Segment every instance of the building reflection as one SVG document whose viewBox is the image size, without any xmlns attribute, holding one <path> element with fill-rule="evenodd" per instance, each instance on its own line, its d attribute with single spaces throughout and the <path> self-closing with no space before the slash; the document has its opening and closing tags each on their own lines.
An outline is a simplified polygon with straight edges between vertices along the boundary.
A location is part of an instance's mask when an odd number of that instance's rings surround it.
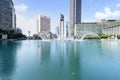
<svg viewBox="0 0 120 80">
<path fill-rule="evenodd" d="M 51 42 L 39 42 L 38 45 L 38 49 L 37 47 L 38 51 L 37 49 L 39 63 L 43 64 L 44 63 L 49 62 L 50 58 L 51 46 Z"/>
<path fill-rule="evenodd" d="M 60 51 L 60 66 L 63 67 L 64 67 L 64 63 L 65 51 L 65 46 L 66 48 L 65 44 L 67 43 L 62 42 L 61 41 L 59 45 Z"/>
<path fill-rule="evenodd" d="M 71 80 L 80 80 L 80 76 L 79 78 L 80 74 L 80 56 L 78 55 L 80 55 L 79 51 L 78 44 L 74 42 L 74 44 L 73 42 L 69 52 L 69 71 L 71 78 Z"/>
<path fill-rule="evenodd" d="M 74 42 L 75 43 L 69 42 L 62 42 L 59 44 L 60 54 L 60 61 L 59 59 L 60 63 L 60 65 L 63 72 L 64 68 L 66 72 L 67 71 L 68 72 L 63 74 L 66 75 L 66 76 L 63 77 L 65 78 L 67 76 L 70 76 L 65 79 L 74 80 L 80 80 L 80 76 L 79 78 L 80 74 L 80 54 L 78 46 L 78 44 Z"/>
<path fill-rule="evenodd" d="M 0 80 L 13 80 L 11 79 L 12 77 L 13 72 L 14 74 L 15 67 L 16 55 L 17 45 L 21 43 L 16 43 L 8 41 L 3 41 L 1 42 L 0 43 Z"/>
</svg>

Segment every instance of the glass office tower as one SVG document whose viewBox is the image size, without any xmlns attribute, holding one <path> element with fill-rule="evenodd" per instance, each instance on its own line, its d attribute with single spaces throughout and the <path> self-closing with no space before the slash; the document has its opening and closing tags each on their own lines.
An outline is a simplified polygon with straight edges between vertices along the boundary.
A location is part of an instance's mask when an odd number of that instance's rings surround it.
<svg viewBox="0 0 120 80">
<path fill-rule="evenodd" d="M 70 0 L 70 7 L 69 20 L 70 23 L 69 24 L 70 28 L 69 26 L 70 30 L 69 28 L 70 31 L 69 36 L 73 36 L 74 32 L 74 25 L 76 24 L 80 24 L 81 22 L 81 0 Z"/>
<path fill-rule="evenodd" d="M 12 29 L 16 27 L 16 16 L 13 2 L 12 0 L 0 0 L 0 29 L 4 29 L 7 30 Z"/>
</svg>

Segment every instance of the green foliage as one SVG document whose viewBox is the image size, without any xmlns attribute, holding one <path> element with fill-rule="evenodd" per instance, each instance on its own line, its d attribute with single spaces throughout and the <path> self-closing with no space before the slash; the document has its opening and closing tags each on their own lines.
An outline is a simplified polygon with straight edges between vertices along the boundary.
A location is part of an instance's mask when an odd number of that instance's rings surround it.
<svg viewBox="0 0 120 80">
<path fill-rule="evenodd" d="M 9 35 L 8 34 L 9 37 L 8 38 L 12 39 L 10 38 L 14 39 L 18 39 L 25 38 L 27 37 L 21 33 L 18 33 L 14 32 Z"/>
<path fill-rule="evenodd" d="M 101 39 L 97 36 L 95 36 L 89 35 L 84 38 L 85 39 Z"/>
<path fill-rule="evenodd" d="M 98 36 L 102 39 L 106 39 L 112 35 L 107 35 L 103 33 L 98 33 Z"/>
<path fill-rule="evenodd" d="M 21 33 L 18 33 L 13 30 L 1 30 L 0 28 L 0 38 L 2 38 L 2 34 L 7 34 L 8 35 L 8 39 L 26 39 L 27 37 Z"/>
<path fill-rule="evenodd" d="M 33 38 L 37 40 L 37 39 L 41 39 L 39 40 L 43 39 L 36 34 L 35 35 L 34 33 Z"/>
<path fill-rule="evenodd" d="M 117 35 L 117 38 L 120 39 L 120 35 Z"/>
</svg>

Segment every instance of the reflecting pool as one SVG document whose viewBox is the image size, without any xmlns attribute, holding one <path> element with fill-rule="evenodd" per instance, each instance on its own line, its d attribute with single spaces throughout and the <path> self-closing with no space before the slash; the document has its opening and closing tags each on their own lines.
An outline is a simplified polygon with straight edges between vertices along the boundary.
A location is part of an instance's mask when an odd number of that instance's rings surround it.
<svg viewBox="0 0 120 80">
<path fill-rule="evenodd" d="M 120 80 L 120 41 L 116 41 L 108 40 L 110 41 L 105 40 L 101 41 L 100 40 L 78 41 L 72 42 L 74 41 L 49 41 L 31 40 L 27 40 L 25 41 L 1 41 L 0 44 L 0 80 Z"/>
</svg>

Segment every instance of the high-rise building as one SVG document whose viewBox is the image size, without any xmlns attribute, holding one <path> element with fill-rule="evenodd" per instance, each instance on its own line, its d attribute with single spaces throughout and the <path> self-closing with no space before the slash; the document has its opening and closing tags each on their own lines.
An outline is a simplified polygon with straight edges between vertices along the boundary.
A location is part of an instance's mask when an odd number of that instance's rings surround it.
<svg viewBox="0 0 120 80">
<path fill-rule="evenodd" d="M 66 38 L 68 38 L 68 31 L 69 33 L 68 26 L 68 22 L 66 22 L 66 30 L 65 28 L 66 32 Z"/>
<path fill-rule="evenodd" d="M 12 0 L 0 0 L 0 28 L 6 30 L 10 30 L 14 28 L 16 28 L 16 16 L 15 11 L 14 4 Z"/>
<path fill-rule="evenodd" d="M 64 40 L 65 35 L 64 37 L 65 34 L 64 33 L 64 15 L 62 13 L 60 16 L 60 40 Z"/>
<path fill-rule="evenodd" d="M 55 33 L 57 36 L 58 38 L 60 34 L 59 26 L 58 25 L 55 29 L 56 32 Z"/>
<path fill-rule="evenodd" d="M 40 16 L 39 14 L 37 22 L 37 33 L 41 32 L 46 33 L 46 32 L 50 32 L 50 17 L 44 16 Z"/>
<path fill-rule="evenodd" d="M 81 22 L 81 0 L 70 0 L 70 7 L 69 20 L 69 24 L 70 28 L 69 26 L 70 30 L 69 36 L 73 36 L 74 32 L 74 28 L 75 24 L 80 24 Z"/>
</svg>

